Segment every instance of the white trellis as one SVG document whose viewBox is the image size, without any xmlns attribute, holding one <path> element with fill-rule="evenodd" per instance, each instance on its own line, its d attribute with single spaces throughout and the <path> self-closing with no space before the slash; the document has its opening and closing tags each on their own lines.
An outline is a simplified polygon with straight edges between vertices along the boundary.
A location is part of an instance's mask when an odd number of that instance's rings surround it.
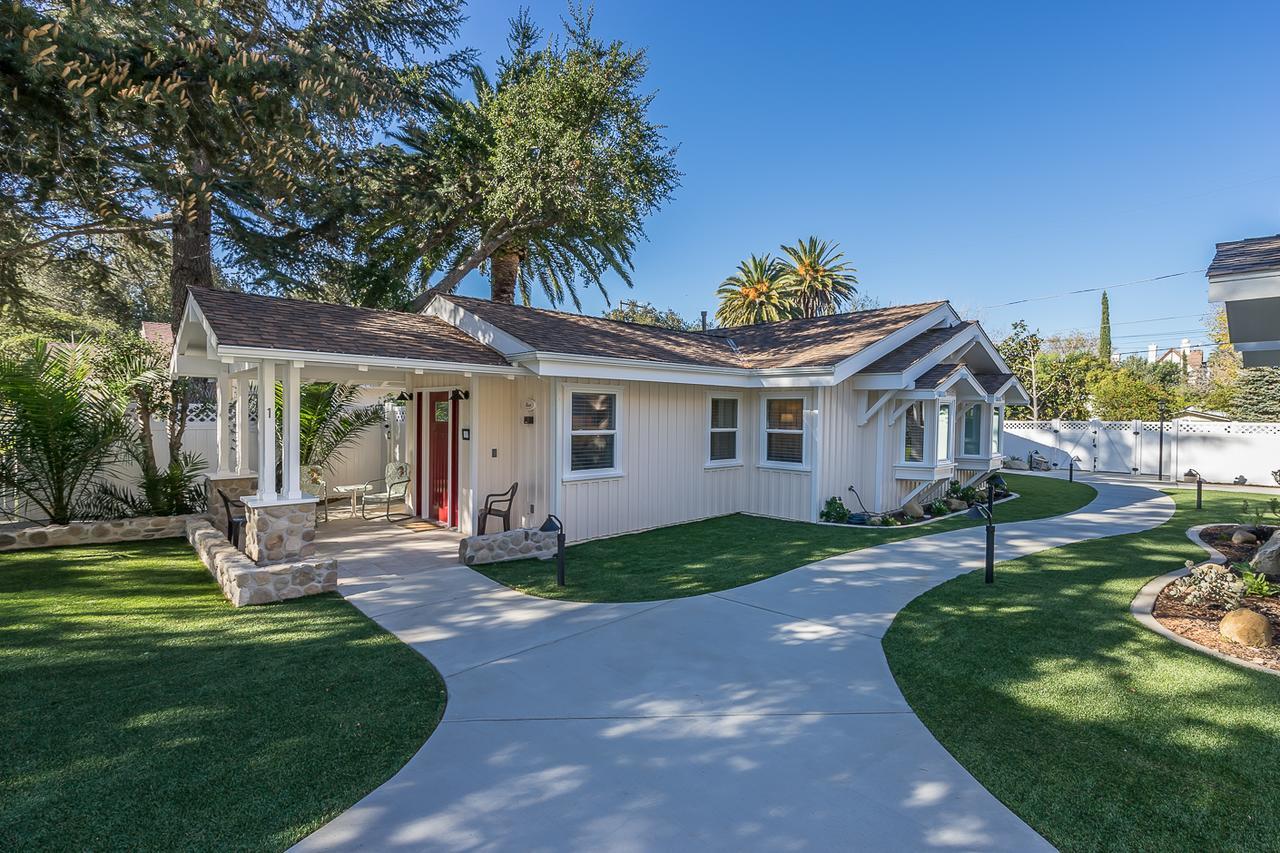
<svg viewBox="0 0 1280 853">
<path fill-rule="evenodd" d="M 1195 469 L 1209 482 L 1231 483 L 1242 477 L 1247 484 L 1276 485 L 1272 472 L 1280 468 L 1280 423 L 1223 422 L 1177 420 L 1164 422 L 1162 441 L 1160 422 L 1128 421 L 1008 421 L 1005 425 L 1005 455 L 1024 459 L 1034 450 L 1063 468 L 1073 456 L 1079 468 L 1090 471 L 1155 475 L 1162 468 L 1166 476 L 1182 476 L 1189 469 Z"/>
</svg>

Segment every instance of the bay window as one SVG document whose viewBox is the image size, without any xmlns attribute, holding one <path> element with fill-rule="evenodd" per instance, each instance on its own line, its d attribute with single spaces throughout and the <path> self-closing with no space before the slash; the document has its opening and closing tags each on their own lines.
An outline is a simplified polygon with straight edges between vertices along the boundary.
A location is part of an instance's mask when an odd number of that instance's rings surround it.
<svg viewBox="0 0 1280 853">
<path fill-rule="evenodd" d="M 962 455 L 976 457 L 981 455 L 982 449 L 982 437 L 981 432 L 983 427 L 982 408 L 979 404 L 973 404 L 965 409 L 962 421 Z"/>
<path fill-rule="evenodd" d="M 952 436 L 951 427 L 951 421 L 952 403 L 939 402 L 937 413 L 937 438 L 935 458 L 939 463 L 951 459 L 951 440 Z"/>
<path fill-rule="evenodd" d="M 804 398 L 777 397 L 764 399 L 764 463 L 787 466 L 802 467 L 805 462 Z"/>
<path fill-rule="evenodd" d="M 913 463 L 923 463 L 925 459 L 925 428 L 924 413 L 925 405 L 923 401 L 917 401 L 910 404 L 904 413 L 905 423 L 905 438 L 902 458 L 904 462 Z"/>
<path fill-rule="evenodd" d="M 567 466 L 569 475 L 598 476 L 619 473 L 618 454 L 618 429 L 619 393 L 612 390 L 572 390 L 569 394 L 568 416 L 569 420 Z"/>
<path fill-rule="evenodd" d="M 709 438 L 708 459 L 710 465 L 725 465 L 738 463 L 740 459 L 738 447 L 739 427 L 739 399 L 735 397 L 711 397 L 709 401 Z"/>
</svg>

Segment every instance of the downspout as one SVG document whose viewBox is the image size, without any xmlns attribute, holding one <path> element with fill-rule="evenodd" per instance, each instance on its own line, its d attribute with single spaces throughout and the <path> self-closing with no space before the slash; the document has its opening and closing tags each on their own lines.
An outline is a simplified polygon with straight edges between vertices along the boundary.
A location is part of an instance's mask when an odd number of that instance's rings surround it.
<svg viewBox="0 0 1280 853">
<path fill-rule="evenodd" d="M 813 459 L 810 467 L 811 485 L 811 505 L 810 520 L 815 522 L 819 520 L 820 505 L 821 467 L 821 410 L 815 408 L 805 414 L 810 417 L 813 452 Z"/>
</svg>

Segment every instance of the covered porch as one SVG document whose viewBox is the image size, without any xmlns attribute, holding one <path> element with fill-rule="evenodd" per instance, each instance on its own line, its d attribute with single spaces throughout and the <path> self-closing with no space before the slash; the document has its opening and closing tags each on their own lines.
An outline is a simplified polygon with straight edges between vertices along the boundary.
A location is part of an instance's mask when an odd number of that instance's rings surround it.
<svg viewBox="0 0 1280 853">
<path fill-rule="evenodd" d="M 328 556 L 354 535 L 376 554 L 380 536 L 395 537 L 406 529 L 387 520 L 414 520 L 412 533 L 433 549 L 451 550 L 456 561 L 457 537 L 473 532 L 488 466 L 480 464 L 478 401 L 484 397 L 486 385 L 515 385 L 519 370 L 473 339 L 453 340 L 457 332 L 436 320 L 409 315 L 401 322 L 411 328 L 385 329 L 386 313 L 306 303 L 306 322 L 313 327 L 304 346 L 297 333 L 243 335 L 221 315 L 223 293 L 200 294 L 200 302 L 190 298 L 170 364 L 173 376 L 209 378 L 215 388 L 216 451 L 208 462 L 209 509 L 216 527 L 226 530 L 226 501 L 241 501 L 245 514 L 243 552 L 258 566 Z M 390 431 L 379 460 L 365 458 L 342 468 L 373 475 L 348 483 L 332 477 L 333 471 L 307 472 L 302 456 L 300 392 L 309 383 L 343 383 L 361 386 L 364 402 L 383 401 L 396 410 L 382 427 Z M 286 300 L 272 299 L 265 320 L 279 325 Z M 323 335 L 326 308 L 340 313 L 338 327 Z M 434 528 L 455 533 L 446 537 L 423 537 L 423 531 Z M 265 298 L 230 293 L 237 302 Z M 405 339 L 418 342 L 412 353 L 403 351 Z M 356 510 L 363 500 L 372 522 Z M 366 480 L 381 480 L 364 488 Z"/>
</svg>

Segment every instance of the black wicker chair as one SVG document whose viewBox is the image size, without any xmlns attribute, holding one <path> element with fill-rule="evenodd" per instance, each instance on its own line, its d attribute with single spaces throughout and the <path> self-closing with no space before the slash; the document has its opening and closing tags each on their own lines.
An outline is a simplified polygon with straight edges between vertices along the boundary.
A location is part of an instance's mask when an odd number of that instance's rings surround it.
<svg viewBox="0 0 1280 853">
<path fill-rule="evenodd" d="M 243 511 L 236 515 L 235 509 L 245 510 L 245 503 L 241 500 L 231 498 L 219 488 L 218 493 L 223 502 L 227 518 L 227 539 L 237 548 L 243 548 L 243 532 L 247 517 Z"/>
<path fill-rule="evenodd" d="M 515 496 L 518 490 L 518 482 L 514 482 L 506 492 L 487 495 L 484 500 L 484 506 L 480 513 L 478 535 L 485 535 L 487 518 L 491 516 L 502 519 L 504 527 L 504 532 L 511 529 L 511 511 Z"/>
</svg>

